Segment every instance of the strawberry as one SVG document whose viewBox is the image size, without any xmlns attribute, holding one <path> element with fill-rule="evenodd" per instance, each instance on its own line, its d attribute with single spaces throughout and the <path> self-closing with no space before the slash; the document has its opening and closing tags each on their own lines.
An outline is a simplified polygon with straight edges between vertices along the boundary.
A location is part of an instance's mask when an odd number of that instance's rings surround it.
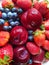
<svg viewBox="0 0 49 65">
<path fill-rule="evenodd" d="M 34 63 L 31 65 L 41 65 L 41 63 Z"/>
<path fill-rule="evenodd" d="M 34 39 L 35 43 L 39 46 L 43 46 L 42 45 L 45 40 L 45 34 L 41 33 L 43 32 L 39 30 L 36 30 L 34 35 Z"/>
<path fill-rule="evenodd" d="M 31 8 L 32 4 L 32 1 L 30 0 L 17 0 L 16 3 L 18 6 L 24 10 L 29 10 L 27 9 Z"/>
<path fill-rule="evenodd" d="M 49 30 L 47 30 L 46 29 L 45 34 L 48 40 L 49 38 Z"/>
<path fill-rule="evenodd" d="M 44 49 L 48 51 L 49 51 L 49 41 L 47 40 L 45 40 L 45 41 L 42 46 L 43 46 Z"/>
<path fill-rule="evenodd" d="M 43 25 L 44 25 L 45 29 L 45 30 L 49 30 L 49 20 L 46 20 Z"/>
<path fill-rule="evenodd" d="M 4 31 L 0 31 L 0 47 L 6 45 L 9 40 L 10 36 L 9 32 Z"/>
<path fill-rule="evenodd" d="M 44 17 L 48 11 L 48 0 L 44 0 L 40 2 L 39 3 L 40 0 L 39 1 L 35 1 L 34 4 L 34 8 L 36 8 L 42 15 Z"/>
<path fill-rule="evenodd" d="M 11 8 L 9 9 L 13 8 L 14 5 L 12 1 L 10 0 L 3 0 L 2 3 L 2 7 L 5 8 Z"/>
<path fill-rule="evenodd" d="M 32 56 L 33 62 L 38 63 L 39 63 L 43 62 L 45 54 L 45 51 L 42 49 L 41 49 L 39 54 L 35 56 Z"/>
<path fill-rule="evenodd" d="M 3 62 L 3 65 L 9 65 L 9 61 L 10 63 L 13 58 L 13 49 L 11 45 L 9 44 L 5 45 L 4 47 L 0 48 L 0 64 L 2 65 Z"/>
<path fill-rule="evenodd" d="M 26 46 L 28 50 L 32 55 L 36 55 L 40 53 L 40 48 L 33 43 L 35 42 L 31 43 L 33 42 L 28 42 L 26 45 Z"/>
</svg>

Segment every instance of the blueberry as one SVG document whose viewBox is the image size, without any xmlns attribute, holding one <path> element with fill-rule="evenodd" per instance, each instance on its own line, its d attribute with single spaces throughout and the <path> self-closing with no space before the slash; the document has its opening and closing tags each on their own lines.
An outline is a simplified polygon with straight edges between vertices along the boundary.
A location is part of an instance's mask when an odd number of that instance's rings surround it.
<svg viewBox="0 0 49 65">
<path fill-rule="evenodd" d="M 7 8 L 5 8 L 5 12 L 8 13 L 10 10 Z"/>
<path fill-rule="evenodd" d="M 12 28 L 12 26 L 8 26 L 9 28 L 10 31 Z"/>
<path fill-rule="evenodd" d="M 33 41 L 33 35 L 29 35 L 28 37 L 28 41 Z"/>
<path fill-rule="evenodd" d="M 13 9 L 12 7 L 12 12 L 16 12 L 17 10 L 18 9 L 14 7 Z"/>
<path fill-rule="evenodd" d="M 8 26 L 3 26 L 3 30 L 7 30 L 5 31 L 9 30 L 9 27 Z"/>
<path fill-rule="evenodd" d="M 20 22 L 19 21 L 15 21 L 15 25 L 20 25 Z"/>
<path fill-rule="evenodd" d="M 29 59 L 28 64 L 32 64 L 33 63 L 32 59 Z"/>
<path fill-rule="evenodd" d="M 0 7 L 0 11 L 4 12 L 4 8 Z"/>
<path fill-rule="evenodd" d="M 13 14 L 13 18 L 19 17 L 18 16 L 18 15 L 15 11 Z"/>
<path fill-rule="evenodd" d="M 21 19 L 18 18 L 15 20 L 19 21 Z"/>
<path fill-rule="evenodd" d="M 20 7 L 17 12 L 20 14 L 24 12 L 23 11 Z"/>
<path fill-rule="evenodd" d="M 7 14 L 6 13 L 2 13 L 2 18 L 5 19 L 7 18 Z"/>
<path fill-rule="evenodd" d="M 31 31 L 30 29 L 28 32 L 29 35 L 32 35 L 33 33 L 32 29 Z"/>
<path fill-rule="evenodd" d="M 9 22 L 9 23 L 13 21 L 13 19 L 11 19 L 7 21 Z"/>
<path fill-rule="evenodd" d="M 9 16 L 7 17 L 11 19 L 13 16 L 12 12 L 8 12 L 7 16 Z"/>
<path fill-rule="evenodd" d="M 15 22 L 11 21 L 13 22 L 10 22 L 11 27 L 12 26 L 15 26 Z"/>
<path fill-rule="evenodd" d="M 4 24 L 5 21 L 2 19 L 0 19 L 0 25 Z"/>
</svg>

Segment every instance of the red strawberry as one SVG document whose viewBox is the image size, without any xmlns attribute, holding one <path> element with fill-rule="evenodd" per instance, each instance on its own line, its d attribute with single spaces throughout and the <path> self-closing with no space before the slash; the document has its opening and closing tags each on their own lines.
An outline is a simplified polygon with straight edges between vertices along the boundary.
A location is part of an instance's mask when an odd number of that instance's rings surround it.
<svg viewBox="0 0 49 65">
<path fill-rule="evenodd" d="M 45 34 L 48 40 L 49 38 L 49 30 L 47 30 L 46 29 Z"/>
<path fill-rule="evenodd" d="M 47 20 L 44 22 L 44 26 L 46 30 L 49 30 L 49 20 Z"/>
<path fill-rule="evenodd" d="M 17 61 L 20 62 L 24 63 L 27 62 L 30 58 L 30 56 L 28 52 L 24 46 L 20 46 L 22 47 L 18 47 L 14 48 L 14 58 L 17 63 Z"/>
<path fill-rule="evenodd" d="M 24 27 L 20 26 L 17 26 L 13 28 L 11 32 L 11 40 L 12 44 L 17 45 L 21 45 L 25 44 L 28 38 L 28 33 Z"/>
<path fill-rule="evenodd" d="M 3 65 L 5 64 L 6 65 L 6 64 L 9 65 L 6 63 L 10 63 L 7 61 L 11 61 L 13 58 L 13 49 L 11 45 L 9 44 L 5 45 L 4 47 L 0 48 L 0 60 L 3 60 L 1 61 L 0 61 L 1 65 L 3 62 Z"/>
<path fill-rule="evenodd" d="M 44 17 L 48 11 L 48 6 L 47 8 L 48 2 L 47 1 L 49 0 L 44 0 L 40 2 L 39 1 L 35 1 L 34 4 L 34 9 L 35 7 L 38 11 L 39 9 L 39 11 L 42 15 Z"/>
<path fill-rule="evenodd" d="M 32 4 L 32 1 L 30 0 L 17 0 L 16 3 L 18 6 L 24 10 L 29 10 L 27 9 L 31 8 Z"/>
<path fill-rule="evenodd" d="M 0 31 L 0 47 L 6 45 L 9 40 L 10 36 L 9 32 L 4 31 Z"/>
<path fill-rule="evenodd" d="M 35 43 L 39 46 L 43 46 L 42 45 L 45 40 L 45 34 L 41 33 L 43 32 L 39 30 L 36 30 L 34 35 L 34 39 Z"/>
<path fill-rule="evenodd" d="M 26 45 L 26 46 L 28 50 L 32 55 L 36 55 L 40 53 L 40 48 L 33 43 L 32 42 L 28 42 Z"/>
<path fill-rule="evenodd" d="M 2 3 L 2 7 L 5 8 L 11 8 L 9 9 L 13 8 L 14 5 L 12 1 L 10 0 L 3 0 Z"/>
<path fill-rule="evenodd" d="M 45 53 L 45 51 L 41 49 L 39 54 L 35 56 L 32 56 L 33 62 L 37 63 L 41 63 L 44 59 Z"/>
<path fill-rule="evenodd" d="M 48 40 L 44 40 L 46 41 L 43 43 L 43 48 L 48 51 L 49 51 L 49 41 Z"/>
<path fill-rule="evenodd" d="M 41 65 L 41 63 L 34 63 L 31 65 Z"/>
</svg>

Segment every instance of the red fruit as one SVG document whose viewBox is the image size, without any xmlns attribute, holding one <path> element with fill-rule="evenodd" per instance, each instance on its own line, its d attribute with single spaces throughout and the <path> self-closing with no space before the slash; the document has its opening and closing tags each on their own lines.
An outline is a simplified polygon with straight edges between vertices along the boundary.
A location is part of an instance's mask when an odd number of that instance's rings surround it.
<svg viewBox="0 0 49 65">
<path fill-rule="evenodd" d="M 26 45 L 26 46 L 28 50 L 32 55 L 36 55 L 40 53 L 40 48 L 33 43 L 32 42 L 28 42 Z"/>
<path fill-rule="evenodd" d="M 45 34 L 41 33 L 43 32 L 39 30 L 36 30 L 34 35 L 34 39 L 35 43 L 39 46 L 42 46 L 43 42 L 44 44 L 45 38 Z"/>
<path fill-rule="evenodd" d="M 13 49 L 11 45 L 9 44 L 5 45 L 4 47 L 0 48 L 0 59 L 2 59 L 4 61 L 3 64 L 4 65 L 4 62 L 9 63 L 8 61 L 11 61 L 13 58 Z M 1 61 L 0 63 L 2 64 Z M 6 64 L 5 63 L 5 65 L 6 65 Z"/>
<path fill-rule="evenodd" d="M 28 10 L 27 19 L 28 22 L 26 23 L 29 23 L 32 27 L 33 30 L 39 28 L 40 24 L 41 26 L 42 21 L 42 17 L 40 13 L 37 9 L 33 8 L 32 8 Z"/>
<path fill-rule="evenodd" d="M 4 31 L 0 31 L 0 47 L 6 45 L 9 40 L 10 36 L 9 32 Z"/>
<path fill-rule="evenodd" d="M 17 26 L 13 28 L 11 32 L 11 42 L 15 45 L 22 45 L 26 43 L 28 37 L 28 33 L 24 27 L 20 26 Z"/>
<path fill-rule="evenodd" d="M 5 8 L 11 8 L 9 9 L 13 8 L 14 5 L 12 1 L 10 0 L 3 0 L 2 3 L 2 7 Z"/>
<path fill-rule="evenodd" d="M 44 40 L 46 41 L 43 43 L 43 48 L 48 51 L 49 51 L 49 41 L 48 40 Z"/>
<path fill-rule="evenodd" d="M 45 51 L 41 49 L 40 53 L 38 55 L 34 56 L 32 56 L 33 62 L 37 63 L 41 63 L 44 59 L 45 53 Z"/>
<path fill-rule="evenodd" d="M 41 63 L 34 63 L 31 65 L 41 65 Z"/>
<path fill-rule="evenodd" d="M 48 20 L 49 18 L 49 10 L 45 15 L 45 19 Z"/>
<path fill-rule="evenodd" d="M 11 0 L 15 3 L 16 3 L 17 0 Z"/>
<path fill-rule="evenodd" d="M 7 20 L 4 24 L 4 26 L 9 26 L 9 24 Z"/>
<path fill-rule="evenodd" d="M 47 20 L 44 22 L 44 26 L 46 30 L 49 30 L 49 20 Z"/>
<path fill-rule="evenodd" d="M 39 10 L 38 12 L 35 8 L 32 8 L 30 9 L 22 15 L 21 20 L 21 21 L 23 25 L 24 27 L 25 25 L 25 28 L 29 29 L 33 29 L 34 30 L 38 28 L 39 26 L 40 24 L 41 26 L 42 18 L 42 17 L 40 13 L 39 14 Z M 35 12 L 34 13 L 34 11 L 35 11 Z M 37 25 L 38 25 L 38 26 L 37 27 Z"/>
<path fill-rule="evenodd" d="M 32 29 L 32 27 L 27 20 L 27 13 L 29 12 L 25 12 L 21 17 L 21 22 L 25 28 L 30 29 Z"/>
<path fill-rule="evenodd" d="M 24 46 L 20 46 L 22 47 L 18 47 L 14 48 L 14 57 L 15 61 L 22 62 L 23 63 L 28 61 L 30 57 L 29 53 L 28 52 Z"/>
<path fill-rule="evenodd" d="M 49 30 L 47 30 L 46 29 L 45 34 L 48 40 L 49 38 Z"/>
<path fill-rule="evenodd" d="M 34 8 L 35 8 L 41 13 L 43 17 L 45 16 L 48 10 L 48 6 L 47 8 L 48 2 L 47 3 L 48 0 L 45 1 L 46 0 L 42 0 L 44 1 L 39 2 L 40 1 L 34 2 Z"/>
<path fill-rule="evenodd" d="M 16 4 L 21 8 L 24 10 L 29 10 L 27 9 L 31 8 L 32 4 L 32 1 L 30 0 L 17 0 Z"/>
<path fill-rule="evenodd" d="M 2 16 L 2 12 L 0 10 L 0 19 Z"/>
</svg>

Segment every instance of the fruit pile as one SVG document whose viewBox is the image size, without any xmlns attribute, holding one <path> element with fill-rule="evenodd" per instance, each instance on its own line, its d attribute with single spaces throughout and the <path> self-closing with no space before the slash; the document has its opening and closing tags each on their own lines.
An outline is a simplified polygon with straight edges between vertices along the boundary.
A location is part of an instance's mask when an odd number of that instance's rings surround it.
<svg viewBox="0 0 49 65">
<path fill-rule="evenodd" d="M 47 0 L 39 1 L 41 0 L 2 0 L 2 7 L 0 7 L 0 65 L 41 65 L 42 62 L 45 62 L 49 60 L 49 1 Z"/>
</svg>

